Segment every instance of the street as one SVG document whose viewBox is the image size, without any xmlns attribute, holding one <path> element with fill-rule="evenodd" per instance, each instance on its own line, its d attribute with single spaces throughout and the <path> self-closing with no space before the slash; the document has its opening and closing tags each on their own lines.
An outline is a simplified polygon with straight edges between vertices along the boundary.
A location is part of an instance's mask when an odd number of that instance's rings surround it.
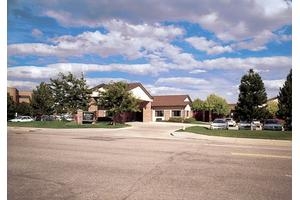
<svg viewBox="0 0 300 200">
<path fill-rule="evenodd" d="M 133 123 L 132 127 L 121 129 L 48 129 L 16 128 L 8 127 L 7 157 L 8 171 L 8 200 L 63 199 L 114 199 L 118 200 L 133 199 L 201 199 L 208 200 L 212 199 L 275 200 L 292 199 L 292 162 L 291 141 L 275 141 L 248 139 L 221 138 L 184 133 L 173 132 L 183 126 L 181 124 L 153 123 Z"/>
</svg>

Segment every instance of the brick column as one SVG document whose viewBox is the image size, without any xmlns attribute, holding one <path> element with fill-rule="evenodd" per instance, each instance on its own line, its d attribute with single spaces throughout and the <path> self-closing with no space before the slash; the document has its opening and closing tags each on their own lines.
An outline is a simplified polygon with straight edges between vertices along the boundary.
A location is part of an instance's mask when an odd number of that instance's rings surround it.
<svg viewBox="0 0 300 200">
<path fill-rule="evenodd" d="M 83 110 L 79 110 L 81 109 L 77 110 L 76 119 L 76 123 L 80 125 L 82 124 L 83 118 Z"/>
<path fill-rule="evenodd" d="M 143 122 L 151 122 L 152 120 L 152 113 L 151 106 L 151 102 L 148 102 L 143 108 Z"/>
</svg>

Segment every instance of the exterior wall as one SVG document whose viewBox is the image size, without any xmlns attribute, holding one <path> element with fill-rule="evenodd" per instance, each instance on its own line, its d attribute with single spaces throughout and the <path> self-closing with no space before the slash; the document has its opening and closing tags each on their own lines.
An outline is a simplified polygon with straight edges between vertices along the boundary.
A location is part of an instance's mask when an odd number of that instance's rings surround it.
<svg viewBox="0 0 300 200">
<path fill-rule="evenodd" d="M 149 96 L 139 87 L 137 87 L 135 88 L 131 90 L 130 90 L 135 98 L 145 101 L 149 101 L 152 102 L 153 100 L 149 98 Z"/>
<path fill-rule="evenodd" d="M 20 91 L 19 94 L 19 103 L 25 102 L 26 103 L 30 103 L 30 101 L 32 97 L 32 92 L 28 91 Z"/>
<path fill-rule="evenodd" d="M 152 121 L 152 113 L 151 106 L 151 102 L 148 102 L 145 106 L 144 108 L 143 106 L 143 122 L 148 122 Z"/>
<path fill-rule="evenodd" d="M 19 103 L 25 102 L 26 103 L 30 103 L 30 99 L 32 98 L 32 92 L 30 91 L 19 91 L 15 88 L 11 87 L 7 87 L 7 91 L 12 98 L 14 102 L 18 104 Z"/>
<path fill-rule="evenodd" d="M 16 88 L 8 87 L 7 88 L 7 93 L 9 93 L 9 94 L 12 98 L 15 103 L 18 103 L 19 101 L 19 97 L 18 99 L 19 94 L 17 89 Z"/>
<path fill-rule="evenodd" d="M 164 110 L 164 112 L 165 120 L 169 120 L 169 117 L 170 119 L 172 112 L 171 114 L 171 110 L 167 109 L 169 110 Z"/>
<path fill-rule="evenodd" d="M 172 111 L 175 110 L 176 110 L 180 111 L 181 115 L 180 117 L 184 118 L 188 118 L 193 116 L 193 115 L 192 111 L 188 109 L 186 110 L 182 107 L 155 107 L 157 108 L 152 108 L 153 111 L 152 112 L 153 120 L 151 121 L 156 121 L 157 118 L 161 118 L 162 120 L 166 120 L 166 121 L 170 119 L 170 118 L 174 116 L 172 116 Z M 164 115 L 163 117 L 156 117 L 155 115 L 155 111 L 163 111 Z"/>
<path fill-rule="evenodd" d="M 104 110 L 97 110 L 96 115 L 96 117 L 105 117 L 106 115 L 106 111 Z"/>
</svg>

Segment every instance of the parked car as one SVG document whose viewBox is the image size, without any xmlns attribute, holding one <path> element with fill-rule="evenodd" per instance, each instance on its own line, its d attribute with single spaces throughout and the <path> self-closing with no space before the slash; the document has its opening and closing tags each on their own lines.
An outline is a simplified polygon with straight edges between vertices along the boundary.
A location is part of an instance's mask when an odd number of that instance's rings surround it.
<svg viewBox="0 0 300 200">
<path fill-rule="evenodd" d="M 14 119 L 8 120 L 11 122 L 29 122 L 34 121 L 33 118 L 32 118 L 29 116 L 19 116 Z"/>
<path fill-rule="evenodd" d="M 264 119 L 263 130 L 272 130 L 279 131 L 283 131 L 284 129 L 282 125 L 281 123 L 280 125 L 280 121 L 276 119 L 266 119 L 265 121 Z"/>
<path fill-rule="evenodd" d="M 262 130 L 262 125 L 260 121 L 258 120 L 253 120 L 251 123 L 252 130 Z"/>
<path fill-rule="evenodd" d="M 231 118 L 227 118 L 225 119 L 227 123 L 227 127 L 235 127 L 236 125 L 236 121 L 235 121 Z"/>
<path fill-rule="evenodd" d="M 239 130 L 244 129 L 249 129 L 250 131 L 251 127 L 251 122 L 249 121 L 240 121 L 238 124 L 238 128 Z"/>
<path fill-rule="evenodd" d="M 227 129 L 227 121 L 225 119 L 221 118 L 216 118 L 210 125 L 210 129 Z"/>
</svg>

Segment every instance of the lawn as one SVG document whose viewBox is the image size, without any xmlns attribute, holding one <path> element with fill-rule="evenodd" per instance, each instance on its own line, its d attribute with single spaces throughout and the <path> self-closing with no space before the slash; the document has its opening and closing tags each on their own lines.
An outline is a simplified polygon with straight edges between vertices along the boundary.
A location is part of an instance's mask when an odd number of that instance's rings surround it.
<svg viewBox="0 0 300 200">
<path fill-rule="evenodd" d="M 193 133 L 200 134 L 214 136 L 230 137 L 243 138 L 251 138 L 264 139 L 285 140 L 292 140 L 292 131 L 270 131 L 264 130 L 260 131 L 242 130 L 211 130 L 207 128 L 198 126 L 191 126 L 193 127 L 189 127 L 184 130 L 181 129 L 177 131 L 191 132 Z"/>
<path fill-rule="evenodd" d="M 117 124 L 114 126 L 109 124 L 109 122 L 99 122 L 95 124 L 85 124 L 79 125 L 74 122 L 58 121 L 34 121 L 32 122 L 9 122 L 6 124 L 10 127 L 25 127 L 44 128 L 55 128 L 59 129 L 64 128 L 120 128 L 127 127 L 130 125 L 124 124 Z"/>
</svg>

